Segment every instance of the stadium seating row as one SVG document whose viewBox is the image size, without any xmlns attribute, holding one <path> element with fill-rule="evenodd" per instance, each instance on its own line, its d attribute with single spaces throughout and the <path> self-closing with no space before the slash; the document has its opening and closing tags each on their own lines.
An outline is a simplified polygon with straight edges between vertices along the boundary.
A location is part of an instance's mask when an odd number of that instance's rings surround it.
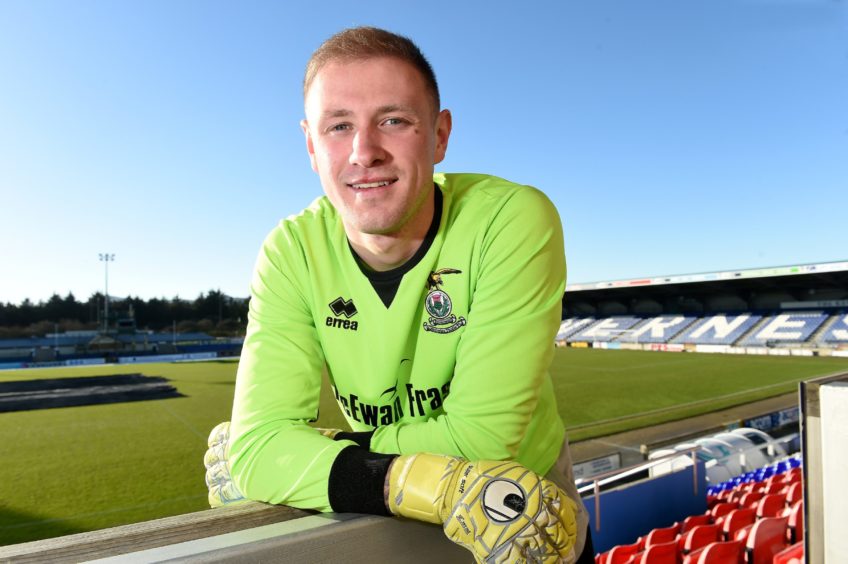
<svg viewBox="0 0 848 564">
<path fill-rule="evenodd" d="M 803 502 L 801 498 L 802 482 L 799 457 L 760 469 L 723 484 L 711 487 L 708 493 L 708 509 L 706 513 L 688 517 L 667 527 L 653 529 L 632 544 L 620 545 L 595 556 L 595 564 L 763 564 L 799 562 L 803 559 Z"/>
<path fill-rule="evenodd" d="M 800 479 L 802 461 L 801 456 L 797 454 L 788 458 L 752 471 L 737 476 L 732 479 L 709 487 L 707 491 L 708 503 L 722 492 L 735 489 L 742 484 L 760 484 L 766 481 L 772 482 L 778 479 L 785 481 L 795 481 Z"/>
<path fill-rule="evenodd" d="M 570 342 L 610 342 L 633 343 L 700 344 L 754 346 L 764 346 L 783 343 L 802 343 L 810 341 L 821 344 L 848 344 L 848 315 L 843 312 L 835 314 L 818 311 L 798 311 L 761 315 L 750 312 L 730 315 L 722 314 L 700 317 L 689 315 L 664 315 L 644 318 L 636 316 L 615 316 L 603 318 L 587 317 L 575 317 L 563 319 L 556 340 Z"/>
</svg>

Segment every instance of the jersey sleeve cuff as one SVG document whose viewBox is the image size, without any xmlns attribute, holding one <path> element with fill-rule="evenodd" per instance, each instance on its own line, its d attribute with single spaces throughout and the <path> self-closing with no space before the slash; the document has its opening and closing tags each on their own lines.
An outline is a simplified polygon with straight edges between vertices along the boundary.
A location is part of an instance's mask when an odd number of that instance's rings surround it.
<svg viewBox="0 0 848 564">
<path fill-rule="evenodd" d="M 355 442 L 363 449 L 370 450 L 371 439 L 374 433 L 373 429 L 372 431 L 362 432 L 352 432 L 340 431 L 334 436 L 334 440 L 349 440 Z"/>
<path fill-rule="evenodd" d="M 328 494 L 330 505 L 333 511 L 339 513 L 362 513 L 386 516 L 391 515 L 385 504 L 384 487 L 387 473 L 392 460 L 397 456 L 369 452 L 363 448 L 352 445 L 341 451 L 336 458 L 331 469 L 328 482 Z"/>
</svg>

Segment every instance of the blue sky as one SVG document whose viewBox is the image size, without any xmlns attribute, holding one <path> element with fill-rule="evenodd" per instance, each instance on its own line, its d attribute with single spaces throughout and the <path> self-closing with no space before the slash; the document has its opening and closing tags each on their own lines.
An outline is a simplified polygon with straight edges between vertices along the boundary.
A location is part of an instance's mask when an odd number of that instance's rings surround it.
<svg viewBox="0 0 848 564">
<path fill-rule="evenodd" d="M 39 300 L 71 291 L 80 299 L 103 289 L 104 275 L 98 252 L 116 253 L 109 275 L 109 294 L 192 298 L 210 288 L 246 297 L 253 260 L 264 235 L 283 217 L 297 212 L 322 193 L 317 177 L 310 169 L 298 123 L 302 117 L 301 82 L 305 59 L 327 36 L 349 25 L 378 25 L 416 39 L 437 70 L 444 106 L 453 110 L 454 126 L 448 156 L 438 170 L 485 172 L 537 186 L 551 197 L 563 218 L 570 283 L 848 259 L 845 214 L 848 209 L 848 8 L 843 0 L 745 0 L 526 2 L 322 2 L 318 4 L 259 2 L 0 0 L 0 301 Z"/>
</svg>

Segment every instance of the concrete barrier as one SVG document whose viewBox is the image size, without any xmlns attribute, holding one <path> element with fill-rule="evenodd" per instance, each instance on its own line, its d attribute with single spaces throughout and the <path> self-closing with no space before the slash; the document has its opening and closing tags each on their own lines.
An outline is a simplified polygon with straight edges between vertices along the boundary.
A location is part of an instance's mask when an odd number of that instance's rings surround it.
<svg viewBox="0 0 848 564">
<path fill-rule="evenodd" d="M 278 563 L 327 562 L 365 563 L 402 561 L 408 563 L 468 563 L 473 560 L 469 552 L 448 540 L 440 527 L 419 522 L 357 514 L 321 514 L 285 507 L 249 502 L 243 504 L 152 521 L 0 548 L 0 562 L 24 563 L 35 562 L 63 563 L 68 562 L 132 563 L 169 561 L 215 563 Z"/>
</svg>

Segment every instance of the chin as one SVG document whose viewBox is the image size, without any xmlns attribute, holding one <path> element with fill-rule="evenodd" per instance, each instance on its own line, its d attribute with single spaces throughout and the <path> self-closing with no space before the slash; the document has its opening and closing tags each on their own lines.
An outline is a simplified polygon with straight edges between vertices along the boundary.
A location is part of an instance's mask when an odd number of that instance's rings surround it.
<svg viewBox="0 0 848 564">
<path fill-rule="evenodd" d="M 369 213 L 364 218 L 362 214 L 353 214 L 347 218 L 346 225 L 358 232 L 365 234 L 378 235 L 383 235 L 391 233 L 396 230 L 398 221 L 393 218 L 377 213 Z"/>
<path fill-rule="evenodd" d="M 399 230 L 391 225 L 365 225 L 356 229 L 362 234 L 372 235 L 387 236 L 395 233 Z"/>
</svg>

